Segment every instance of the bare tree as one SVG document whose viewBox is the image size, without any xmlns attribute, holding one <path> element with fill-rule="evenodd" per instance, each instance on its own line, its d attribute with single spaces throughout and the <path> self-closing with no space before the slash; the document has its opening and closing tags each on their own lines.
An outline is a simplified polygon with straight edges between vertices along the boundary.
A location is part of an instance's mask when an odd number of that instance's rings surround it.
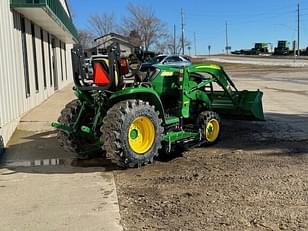
<svg viewBox="0 0 308 231">
<path fill-rule="evenodd" d="M 116 28 L 115 18 L 113 14 L 108 15 L 110 14 L 102 13 L 104 14 L 97 15 L 93 15 L 89 18 L 88 22 L 90 25 L 90 29 L 93 34 L 97 37 L 99 37 L 114 31 Z"/>
<path fill-rule="evenodd" d="M 154 47 L 155 53 L 157 53 L 162 54 L 167 52 L 168 48 L 168 44 L 165 43 L 165 41 L 157 41 L 159 42 L 155 42 Z"/>
<path fill-rule="evenodd" d="M 142 42 L 141 37 L 138 32 L 138 31 L 133 30 L 133 31 L 130 32 L 128 36 L 128 39 L 130 43 L 137 47 L 141 47 L 142 46 Z"/>
<path fill-rule="evenodd" d="M 170 35 L 168 37 L 168 41 L 166 42 L 169 53 L 178 54 L 180 54 L 182 50 L 182 39 L 180 36 L 179 39 L 177 39 L 175 43 L 175 48 L 174 45 L 174 37 Z M 191 46 L 191 41 L 188 41 L 190 40 L 184 38 L 184 46 L 187 47 Z"/>
<path fill-rule="evenodd" d="M 177 48 L 177 54 L 180 54 L 182 51 L 182 38 L 180 38 L 176 48 Z M 191 46 L 191 41 L 187 40 L 189 39 L 184 38 L 184 47 L 188 48 L 189 47 Z"/>
<path fill-rule="evenodd" d="M 154 45 L 153 46 L 155 53 L 161 53 L 159 54 L 168 53 L 174 53 L 169 51 L 170 45 L 170 36 L 168 35 L 164 35 L 166 36 L 162 36 L 159 40 L 155 41 Z"/>
<path fill-rule="evenodd" d="M 137 32 L 141 40 L 142 45 L 146 51 L 151 45 L 160 40 L 160 38 L 167 35 L 166 31 L 166 27 L 164 23 L 160 19 L 155 16 L 153 9 L 142 6 L 132 4 L 128 4 L 128 10 L 131 16 L 124 16 L 123 21 L 122 29 L 125 35 L 127 36 L 133 31 Z"/>
<path fill-rule="evenodd" d="M 83 48 L 88 49 L 86 48 L 91 48 L 93 45 L 94 39 L 94 35 L 90 32 L 87 30 L 83 29 L 79 29 L 78 34 L 78 40 L 80 44 Z"/>
</svg>

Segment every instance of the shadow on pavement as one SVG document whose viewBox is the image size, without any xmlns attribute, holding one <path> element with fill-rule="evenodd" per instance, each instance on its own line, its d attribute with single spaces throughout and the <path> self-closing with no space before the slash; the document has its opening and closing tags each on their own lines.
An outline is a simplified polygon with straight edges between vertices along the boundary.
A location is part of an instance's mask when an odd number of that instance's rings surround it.
<svg viewBox="0 0 308 231">
<path fill-rule="evenodd" d="M 227 151 L 246 151 L 263 155 L 285 155 L 297 157 L 308 153 L 308 114 L 304 115 L 291 115 L 275 113 L 267 113 L 265 122 L 245 121 L 239 120 L 223 119 L 223 127 L 221 139 L 217 144 L 210 146 L 223 152 Z M 24 172 L 46 174 L 86 172 L 108 171 L 119 170 L 119 168 L 108 160 L 103 158 L 98 158 L 83 160 L 74 159 L 74 154 L 66 152 L 60 146 L 56 139 L 56 132 L 52 131 L 37 133 L 17 130 L 11 142 L 11 144 L 2 158 L 2 167 L 14 171 L 6 174 L 13 174 L 16 172 Z M 171 160 L 182 156 L 182 152 L 188 149 L 179 148 L 171 155 L 158 158 L 159 162 L 167 162 Z M 203 147 L 205 152 L 207 147 Z"/>
<path fill-rule="evenodd" d="M 17 130 L 14 135 L 6 151 L 1 160 L 0 167 L 14 171 L 7 174 L 12 174 L 15 172 L 21 172 L 55 174 L 59 173 L 96 172 L 100 171 L 101 172 L 111 171 L 120 169 L 109 160 L 101 157 L 90 159 L 75 159 L 75 153 L 67 152 L 61 147 L 56 139 L 56 131 L 51 131 L 36 133 L 25 131 Z"/>
</svg>

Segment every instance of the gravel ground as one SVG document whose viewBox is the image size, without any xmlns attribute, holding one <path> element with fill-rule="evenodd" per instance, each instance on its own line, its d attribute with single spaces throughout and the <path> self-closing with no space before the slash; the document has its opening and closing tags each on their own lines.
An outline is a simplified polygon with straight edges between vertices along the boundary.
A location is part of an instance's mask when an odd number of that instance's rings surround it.
<svg viewBox="0 0 308 231">
<path fill-rule="evenodd" d="M 226 70 L 236 77 L 236 84 L 242 86 L 249 86 L 261 88 L 265 93 L 266 122 L 260 122 L 242 121 L 223 119 L 223 132 L 220 140 L 217 144 L 207 147 L 189 149 L 176 152 L 172 157 L 158 160 L 152 165 L 137 169 L 131 169 L 124 171 L 115 171 L 116 182 L 122 223 L 125 230 L 308 230 L 308 124 L 307 85 L 308 77 L 304 77 L 306 70 L 302 69 L 295 69 L 245 66 L 241 65 L 226 65 Z M 285 93 L 288 77 L 290 80 L 292 89 Z M 297 111 L 292 110 L 297 107 Z"/>
</svg>

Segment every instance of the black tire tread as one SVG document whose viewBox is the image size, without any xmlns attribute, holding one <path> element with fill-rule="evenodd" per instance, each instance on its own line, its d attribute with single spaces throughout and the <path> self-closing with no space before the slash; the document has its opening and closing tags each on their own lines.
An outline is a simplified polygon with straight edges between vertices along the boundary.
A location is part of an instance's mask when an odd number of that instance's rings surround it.
<svg viewBox="0 0 308 231">
<path fill-rule="evenodd" d="M 216 143 L 219 139 L 221 134 L 222 128 L 221 120 L 218 113 L 217 113 L 213 111 L 204 111 L 199 114 L 199 120 L 198 120 L 200 125 L 203 126 L 208 123 L 211 119 L 216 119 L 219 123 L 220 127 L 219 134 L 217 138 L 214 142 L 210 142 L 205 139 L 204 140 L 202 143 L 204 144 L 202 145 L 208 145 Z"/>
<path fill-rule="evenodd" d="M 82 159 L 90 157 L 87 154 L 84 150 L 87 144 L 86 141 L 79 136 L 74 134 L 68 134 L 58 129 L 57 134 L 57 139 L 60 144 L 64 149 L 64 150 L 68 152 L 72 152 L 76 153 L 77 157 Z M 58 122 L 65 125 L 70 126 L 73 124 L 76 119 L 80 110 L 81 106 L 80 100 L 76 99 L 68 103 L 62 111 L 60 117 L 58 118 Z"/>
<path fill-rule="evenodd" d="M 147 108 L 144 110 L 149 110 L 151 107 L 155 112 L 158 118 L 159 117 L 159 112 L 155 111 L 155 107 L 150 105 L 149 103 L 141 100 L 134 100 L 129 100 L 121 101 L 115 104 L 108 110 L 107 114 L 103 120 L 103 124 L 101 127 L 102 136 L 101 137 L 101 143 L 103 143 L 103 147 L 106 151 L 106 156 L 114 163 L 121 167 L 133 167 L 145 165 L 153 162 L 153 157 L 158 155 L 158 151 L 161 147 L 162 135 L 164 130 L 162 126 L 162 120 L 158 119 L 159 124 L 157 124 L 160 134 L 156 137 L 155 142 L 158 148 L 155 152 L 154 155 L 141 161 L 125 155 L 125 153 L 123 150 L 123 144 L 120 136 L 121 134 L 124 121 L 125 117 L 128 113 L 134 113 L 135 108 L 142 107 Z"/>
</svg>

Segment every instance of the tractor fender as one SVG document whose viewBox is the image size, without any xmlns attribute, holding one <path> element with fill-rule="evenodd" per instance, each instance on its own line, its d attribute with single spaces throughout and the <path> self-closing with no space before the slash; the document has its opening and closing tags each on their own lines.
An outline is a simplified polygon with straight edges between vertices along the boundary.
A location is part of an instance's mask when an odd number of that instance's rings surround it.
<svg viewBox="0 0 308 231">
<path fill-rule="evenodd" d="M 164 108 L 161 101 L 159 96 L 153 88 L 151 87 L 137 86 L 139 87 L 129 87 L 113 93 L 109 99 L 109 107 L 110 107 L 116 103 L 125 100 L 134 99 L 138 99 L 146 101 L 150 103 L 150 105 L 156 106 L 155 107 L 155 109 L 159 111 L 159 116 L 165 123 L 165 115 Z"/>
</svg>

